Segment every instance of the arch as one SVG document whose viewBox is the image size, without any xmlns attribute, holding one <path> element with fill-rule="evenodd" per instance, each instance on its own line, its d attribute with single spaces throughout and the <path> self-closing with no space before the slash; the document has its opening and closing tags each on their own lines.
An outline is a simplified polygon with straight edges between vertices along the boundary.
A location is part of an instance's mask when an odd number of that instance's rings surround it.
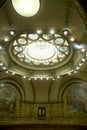
<svg viewBox="0 0 87 130">
<path fill-rule="evenodd" d="M 87 83 L 84 81 L 80 79 L 72 79 L 68 81 L 63 85 L 63 88 L 62 86 L 58 94 L 58 98 L 60 102 L 64 102 L 63 99 L 65 91 L 71 86 L 69 85 L 75 84 L 76 83 L 81 84 L 85 86 L 87 86 Z"/>
<path fill-rule="evenodd" d="M 23 89 L 16 81 L 9 79 L 2 79 L 1 81 L 0 79 L 0 83 L 8 83 L 14 86 L 19 93 L 20 95 L 20 99 L 22 102 L 25 98 L 25 95 Z"/>
</svg>

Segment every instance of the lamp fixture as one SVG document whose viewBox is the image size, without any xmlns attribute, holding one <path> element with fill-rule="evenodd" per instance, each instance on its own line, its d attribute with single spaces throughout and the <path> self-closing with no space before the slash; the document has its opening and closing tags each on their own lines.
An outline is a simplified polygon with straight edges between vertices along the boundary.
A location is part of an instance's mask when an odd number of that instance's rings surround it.
<svg viewBox="0 0 87 130">
<path fill-rule="evenodd" d="M 8 42 L 9 41 L 9 37 L 7 36 L 5 36 L 4 39 L 5 42 Z"/>
<path fill-rule="evenodd" d="M 12 30 L 10 32 L 11 37 L 12 36 L 16 33 Z"/>
<path fill-rule="evenodd" d="M 40 7 L 40 1 L 38 0 L 12 0 L 12 4 L 17 13 L 25 17 L 30 17 L 36 14 L 38 11 Z"/>
<path fill-rule="evenodd" d="M 38 31 L 37 29 L 37 34 L 41 34 L 42 32 L 42 30 L 40 28 Z"/>
<path fill-rule="evenodd" d="M 66 30 L 63 32 L 65 36 L 66 35 L 69 33 L 68 30 Z"/>
<path fill-rule="evenodd" d="M 75 38 L 71 36 L 70 39 L 71 43 L 72 42 L 76 39 Z"/>
</svg>

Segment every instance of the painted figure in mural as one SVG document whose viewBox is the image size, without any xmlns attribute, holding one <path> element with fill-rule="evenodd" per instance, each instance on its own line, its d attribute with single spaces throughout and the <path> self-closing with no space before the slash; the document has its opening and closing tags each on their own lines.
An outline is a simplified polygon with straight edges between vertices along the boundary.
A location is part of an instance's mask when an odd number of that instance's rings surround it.
<svg viewBox="0 0 87 130">
<path fill-rule="evenodd" d="M 4 111 L 15 112 L 16 106 L 16 99 L 17 101 L 16 96 L 14 89 L 6 84 L 1 84 L 0 87 L 0 111 Z"/>
<path fill-rule="evenodd" d="M 86 90 L 82 87 L 73 87 L 70 89 L 69 90 L 67 97 L 68 104 L 69 108 L 69 112 L 76 112 L 87 113 L 87 90 Z"/>
</svg>

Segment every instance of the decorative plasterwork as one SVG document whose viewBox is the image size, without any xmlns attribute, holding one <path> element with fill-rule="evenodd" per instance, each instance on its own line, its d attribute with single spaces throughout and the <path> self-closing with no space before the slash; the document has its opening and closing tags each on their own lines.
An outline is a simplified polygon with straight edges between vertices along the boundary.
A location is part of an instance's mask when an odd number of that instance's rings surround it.
<svg viewBox="0 0 87 130">
<path fill-rule="evenodd" d="M 44 34 L 40 35 L 36 34 L 22 34 L 14 40 L 12 42 L 10 45 L 9 50 L 10 56 L 13 60 L 15 62 L 21 66 L 27 68 L 37 70 L 51 70 L 55 68 L 57 68 L 63 65 L 68 62 L 72 55 L 72 50 L 71 46 L 67 40 L 67 39 L 60 35 L 56 34 L 52 35 L 53 34 Z"/>
<path fill-rule="evenodd" d="M 29 33 L 24 33 L 17 35 L 13 35 L 13 38 L 9 41 L 6 40 L 7 47 L 5 48 L 4 49 L 1 45 L 0 48 L 0 66 L 4 69 L 6 73 L 11 72 L 14 76 L 14 74 L 18 74 L 22 76 L 24 78 L 28 78 L 30 81 L 30 78 L 36 78 L 34 79 L 41 78 L 39 79 L 48 78 L 46 79 L 53 78 L 58 78 L 63 75 L 65 74 L 69 74 L 72 72 L 76 73 L 77 71 L 84 62 L 85 61 L 87 56 L 86 49 L 86 44 L 84 43 L 77 43 L 74 37 L 73 38 L 73 34 L 70 34 L 68 30 L 65 30 L 61 33 L 45 33 L 47 34 L 41 33 L 42 34 L 34 33 L 35 34 Z"/>
</svg>

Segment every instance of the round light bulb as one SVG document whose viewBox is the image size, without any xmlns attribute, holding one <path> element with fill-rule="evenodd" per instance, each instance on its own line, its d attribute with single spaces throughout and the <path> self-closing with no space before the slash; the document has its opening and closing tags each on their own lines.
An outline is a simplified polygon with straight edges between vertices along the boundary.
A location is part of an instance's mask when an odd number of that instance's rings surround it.
<svg viewBox="0 0 87 130">
<path fill-rule="evenodd" d="M 66 29 L 63 33 L 65 34 L 63 35 L 67 35 L 69 33 Z"/>
<path fill-rule="evenodd" d="M 5 42 L 8 42 L 9 41 L 9 37 L 7 36 L 5 36 L 4 39 Z"/>
<path fill-rule="evenodd" d="M 23 16 L 26 17 L 30 17 L 36 14 L 38 11 L 40 7 L 40 1 L 38 0 L 12 0 L 12 3 L 14 8 L 17 12 L 18 13 Z"/>
<path fill-rule="evenodd" d="M 54 34 L 55 32 L 55 30 L 54 29 L 50 29 L 49 33 L 50 31 L 50 34 Z"/>
<path fill-rule="evenodd" d="M 12 36 L 16 33 L 15 32 L 11 30 L 10 32 L 10 36 L 11 34 Z"/>
<path fill-rule="evenodd" d="M 42 32 L 42 30 L 37 30 L 37 34 L 41 34 Z"/>
<path fill-rule="evenodd" d="M 76 39 L 74 37 L 70 37 L 70 41 L 74 42 L 73 41 Z"/>
</svg>

